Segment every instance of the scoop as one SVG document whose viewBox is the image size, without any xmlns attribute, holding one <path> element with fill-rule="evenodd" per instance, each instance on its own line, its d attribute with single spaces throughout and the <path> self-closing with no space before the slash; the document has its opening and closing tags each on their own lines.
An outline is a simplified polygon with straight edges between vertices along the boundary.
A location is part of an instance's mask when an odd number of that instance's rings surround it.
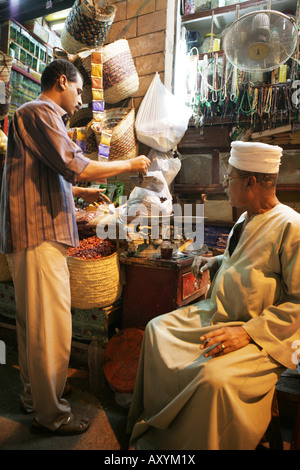
<svg viewBox="0 0 300 470">
<path fill-rule="evenodd" d="M 130 180 L 134 185 L 142 188 L 146 188 L 154 191 L 159 192 L 164 188 L 164 182 L 160 179 L 155 176 L 147 176 L 149 175 L 144 176 L 143 173 L 140 173 L 136 176 L 130 176 Z"/>
</svg>

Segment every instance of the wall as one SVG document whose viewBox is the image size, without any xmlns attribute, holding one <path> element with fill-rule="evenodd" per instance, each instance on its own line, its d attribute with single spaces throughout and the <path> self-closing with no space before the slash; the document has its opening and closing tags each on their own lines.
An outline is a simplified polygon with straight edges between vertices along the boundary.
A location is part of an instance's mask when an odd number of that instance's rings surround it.
<svg viewBox="0 0 300 470">
<path fill-rule="evenodd" d="M 111 0 L 111 3 L 116 5 L 117 9 L 116 15 L 107 37 L 106 44 L 111 43 L 119 39 L 127 39 L 135 64 L 139 78 L 139 89 L 133 97 L 133 103 L 136 111 L 145 94 L 157 70 L 162 81 L 169 90 L 172 90 L 173 82 L 173 61 L 174 53 L 176 13 L 177 9 L 177 0 Z M 131 189 L 129 179 L 129 175 L 122 175 L 116 180 L 125 181 L 125 192 L 127 196 Z M 147 153 L 148 149 L 139 144 L 139 153 Z M 108 181 L 113 182 L 114 178 Z"/>
</svg>

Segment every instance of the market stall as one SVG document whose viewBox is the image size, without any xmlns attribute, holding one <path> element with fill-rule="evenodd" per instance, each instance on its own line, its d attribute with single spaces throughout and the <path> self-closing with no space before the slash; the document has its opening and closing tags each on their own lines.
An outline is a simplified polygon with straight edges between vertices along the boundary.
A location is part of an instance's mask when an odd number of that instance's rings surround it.
<svg viewBox="0 0 300 470">
<path fill-rule="evenodd" d="M 164 85 L 156 72 L 138 109 L 134 107 L 133 97 L 139 86 L 139 78 L 127 39 L 120 39 L 109 43 L 105 42 L 116 13 L 116 7 L 109 7 L 104 11 L 95 11 L 95 2 L 80 2 L 76 1 L 69 12 L 59 42 L 53 39 L 45 48 L 41 40 L 47 32 L 49 43 L 50 31 L 44 31 L 40 22 L 33 20 L 23 25 L 10 18 L 2 31 L 2 43 L 5 47 L 5 59 L 12 63 L 12 69 L 9 68 L 6 83 L 12 92 L 13 102 L 6 110 L 5 120 L 10 119 L 15 109 L 23 103 L 36 97 L 41 73 L 46 64 L 57 58 L 63 58 L 74 63 L 83 76 L 83 107 L 70 120 L 68 131 L 69 137 L 80 146 L 85 156 L 93 160 L 107 161 L 134 158 L 137 154 L 139 145 L 144 144 L 148 149 L 151 165 L 145 177 L 135 176 L 131 178 L 131 190 L 124 195 L 124 182 L 94 181 L 92 185 L 103 189 L 110 202 L 103 204 L 86 204 L 81 198 L 75 198 L 76 221 L 81 245 L 68 251 L 71 290 L 73 339 L 78 353 L 82 344 L 80 360 L 88 361 L 88 347 L 94 337 L 99 347 L 104 347 L 119 329 L 145 327 L 148 320 L 177 306 L 186 304 L 206 295 L 209 282 L 205 275 L 199 285 L 190 271 L 195 252 L 209 252 L 209 247 L 203 247 L 203 214 L 194 218 L 188 233 L 175 234 L 172 186 L 181 166 L 180 160 L 174 150 L 186 131 L 191 113 L 191 109 L 180 103 Z M 1 272 L 0 299 L 2 323 L 13 325 L 15 320 L 15 302 L 12 267 L 6 255 L 1 255 Z M 157 286 L 168 285 L 169 302 L 165 302 L 164 289 L 160 290 L 161 299 L 158 307 L 149 312 L 143 301 L 152 296 Z M 136 290 L 136 281 L 130 274 L 131 265 L 136 267 L 138 277 L 146 287 L 138 296 L 130 294 Z M 154 278 L 143 280 L 142 271 L 150 265 L 154 270 Z M 196 226 L 201 228 L 201 242 L 192 250 Z M 5 155 L 6 135 L 1 132 L 1 147 Z M 129 321 L 127 312 L 133 307 L 133 316 Z M 165 240 L 169 245 L 169 256 L 166 252 Z M 175 279 L 169 286 L 169 275 Z M 159 279 L 158 285 L 153 281 Z"/>
</svg>

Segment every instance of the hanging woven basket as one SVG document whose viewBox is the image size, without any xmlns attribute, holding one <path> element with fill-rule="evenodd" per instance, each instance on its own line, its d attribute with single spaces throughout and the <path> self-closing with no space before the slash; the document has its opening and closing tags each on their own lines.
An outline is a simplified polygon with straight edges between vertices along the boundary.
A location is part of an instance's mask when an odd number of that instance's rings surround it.
<svg viewBox="0 0 300 470">
<path fill-rule="evenodd" d="M 1 98 L 0 100 L 0 121 L 6 119 L 9 113 L 9 109 L 11 100 L 11 94 L 9 89 L 5 86 L 5 98 L 3 103 L 2 100 Z M 0 89 L 0 94 L 1 92 L 2 86 Z"/>
<path fill-rule="evenodd" d="M 67 258 L 70 275 L 71 299 L 71 303 L 72 307 L 82 309 L 100 308 L 109 306 L 116 302 L 120 297 L 122 292 L 122 285 L 120 281 L 120 267 L 117 251 L 111 255 L 100 259 L 78 259 L 71 256 Z"/>
<path fill-rule="evenodd" d="M 81 73 L 83 77 L 83 82 L 84 95 L 82 98 L 84 103 L 90 103 L 92 100 L 91 61 L 92 52 L 96 51 L 101 52 L 102 56 L 103 70 L 103 82 L 104 100 L 109 104 L 114 104 L 133 96 L 137 91 L 139 87 L 139 79 L 127 40 L 122 39 L 114 42 L 103 47 L 92 50 L 86 49 L 79 51 L 73 63 Z"/>
<path fill-rule="evenodd" d="M 0 50 L 0 81 L 2 81 L 6 84 L 9 82 L 11 73 L 12 64 L 13 58 Z"/>
<path fill-rule="evenodd" d="M 100 0 L 76 0 L 66 19 L 61 38 L 61 44 L 64 50 L 72 54 L 85 47 L 89 47 L 90 48 L 102 46 L 105 41 L 112 23 L 113 23 L 116 12 L 116 7 Z M 106 7 L 102 5 L 106 3 Z"/>
<path fill-rule="evenodd" d="M 92 128 L 95 133 L 98 144 L 101 138 L 101 134 L 103 130 L 112 130 L 112 135 L 110 143 L 109 160 L 124 160 L 133 158 L 137 156 L 137 145 L 134 128 L 135 118 L 135 113 L 134 108 L 114 108 L 105 111 L 103 122 L 93 122 Z"/>
<path fill-rule="evenodd" d="M 81 107 L 76 113 L 71 116 L 69 121 L 69 125 L 71 128 L 76 127 L 80 127 L 85 126 L 92 120 L 93 116 L 92 109 L 88 107 Z"/>
<path fill-rule="evenodd" d="M 127 40 L 122 39 L 103 47 L 102 55 L 103 67 L 103 80 L 104 98 L 107 103 L 114 104 L 134 95 L 137 91 L 139 87 L 139 79 Z"/>
</svg>

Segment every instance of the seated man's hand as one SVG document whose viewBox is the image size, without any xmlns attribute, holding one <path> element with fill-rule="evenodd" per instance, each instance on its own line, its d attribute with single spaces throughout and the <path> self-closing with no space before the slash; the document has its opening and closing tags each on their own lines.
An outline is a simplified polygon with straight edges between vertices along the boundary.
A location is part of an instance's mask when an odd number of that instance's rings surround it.
<svg viewBox="0 0 300 470">
<path fill-rule="evenodd" d="M 217 269 L 218 261 L 216 257 L 195 256 L 192 266 L 192 272 L 195 277 L 196 278 L 200 278 L 202 277 L 202 273 L 208 270 L 213 269 Z"/>
<path fill-rule="evenodd" d="M 228 327 L 223 327 L 212 331 L 206 334 L 199 339 L 204 342 L 200 347 L 201 349 L 210 348 L 205 354 L 205 357 L 217 357 L 239 349 L 246 346 L 251 342 L 251 338 L 248 334 L 246 330 L 241 326 L 230 326 Z"/>
</svg>

